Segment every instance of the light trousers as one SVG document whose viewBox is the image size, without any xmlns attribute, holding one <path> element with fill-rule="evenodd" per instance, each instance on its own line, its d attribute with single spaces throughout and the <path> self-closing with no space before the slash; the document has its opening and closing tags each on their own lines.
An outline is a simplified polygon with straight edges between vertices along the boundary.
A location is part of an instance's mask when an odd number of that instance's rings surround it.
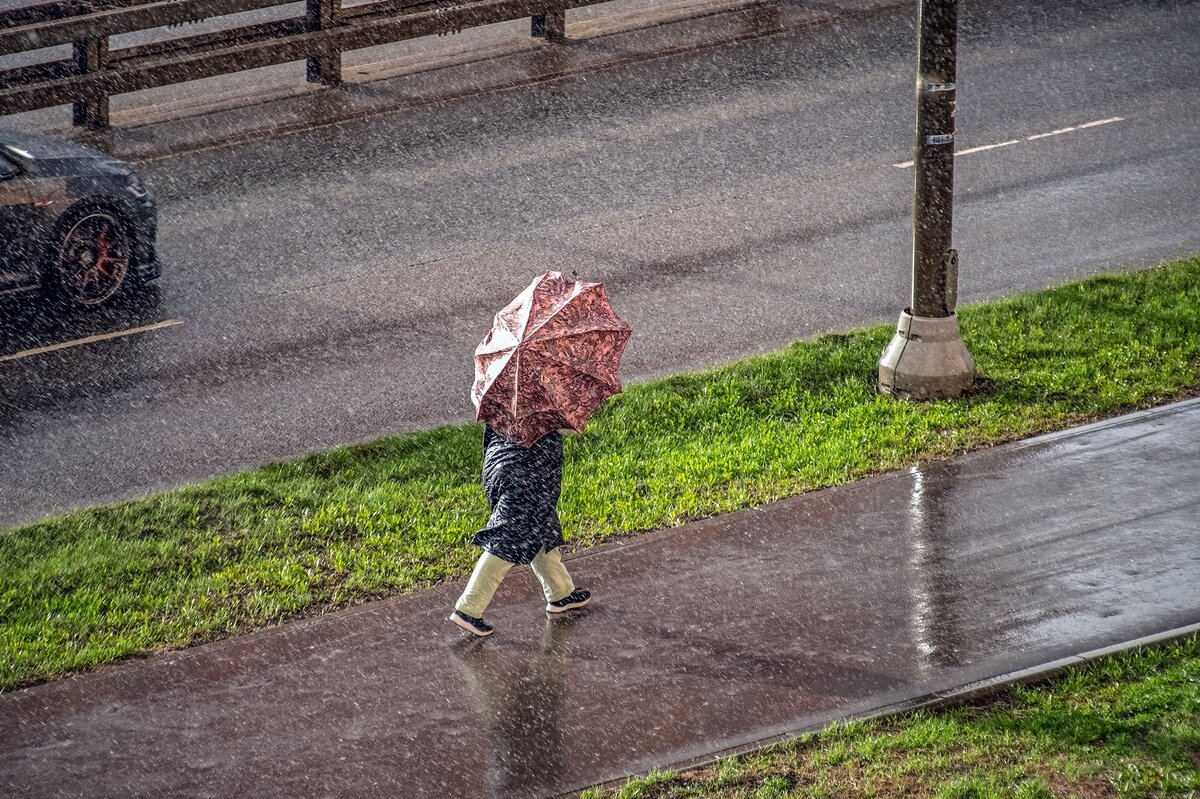
<svg viewBox="0 0 1200 799">
<path fill-rule="evenodd" d="M 515 564 L 485 552 L 479 558 L 465 590 L 455 606 L 456 610 L 476 618 L 482 617 L 503 579 Z M 531 568 L 541 584 L 547 603 L 566 598 L 575 590 L 573 582 L 561 560 L 559 547 L 547 552 L 542 550 L 532 559 Z"/>
</svg>

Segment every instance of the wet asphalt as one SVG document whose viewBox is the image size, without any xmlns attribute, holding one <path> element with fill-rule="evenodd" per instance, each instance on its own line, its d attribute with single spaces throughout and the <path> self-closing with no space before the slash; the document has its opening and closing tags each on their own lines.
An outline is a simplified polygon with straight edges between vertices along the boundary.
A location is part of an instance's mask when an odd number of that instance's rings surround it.
<svg viewBox="0 0 1200 799">
<path fill-rule="evenodd" d="M 698 762 L 724 752 L 820 727 L 834 719 L 917 706 L 1006 675 L 1156 633 L 1200 627 L 1200 458 L 1200 399 L 1118 419 L 887 475 L 639 537 L 567 560 L 577 584 L 594 590 L 593 605 L 566 618 L 547 618 L 533 575 L 522 566 L 507 578 L 486 616 L 498 630 L 489 640 L 471 640 L 446 621 L 461 582 L 0 696 L 0 792 L 15 797 L 396 797 L 437 799 L 554 796 L 657 767 Z"/>
<path fill-rule="evenodd" d="M 49 321 L 28 307 L 4 305 L 2 354 L 170 319 L 183 324 L 125 338 L 0 363 L 0 524 L 12 524 L 333 446 L 470 418 L 471 354 L 495 312 L 537 273 L 556 268 L 606 282 L 617 309 L 635 328 L 623 375 L 633 382 L 765 351 L 820 332 L 893 321 L 908 301 L 911 171 L 893 166 L 911 157 L 913 42 L 911 9 L 898 7 L 697 52 L 145 164 L 141 170 L 161 203 L 160 251 L 166 271 L 159 290 L 108 315 Z M 1200 150 L 1195 122 L 1200 98 L 1200 3 L 1066 0 L 966 4 L 960 25 L 959 149 L 1016 141 L 1008 146 L 961 156 L 956 171 L 955 244 L 961 253 L 961 301 L 971 302 L 1040 288 L 1099 272 L 1143 266 L 1200 250 Z M 1035 139 L 1030 137 L 1116 117 L 1121 121 Z M 616 36 L 593 46 L 619 47 Z"/>
</svg>

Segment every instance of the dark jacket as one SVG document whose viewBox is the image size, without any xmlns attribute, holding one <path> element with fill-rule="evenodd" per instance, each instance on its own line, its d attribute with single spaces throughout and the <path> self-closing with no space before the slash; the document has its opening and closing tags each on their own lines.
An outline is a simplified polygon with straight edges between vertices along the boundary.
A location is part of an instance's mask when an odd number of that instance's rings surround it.
<svg viewBox="0 0 1200 799">
<path fill-rule="evenodd" d="M 563 437 L 557 432 L 549 433 L 527 449 L 511 442 L 486 425 L 484 435 L 483 485 L 491 511 L 487 525 L 473 536 L 472 542 L 493 555 L 513 563 L 528 564 L 543 549 L 550 551 L 564 543 L 557 507 L 560 494 L 563 468 Z"/>
</svg>

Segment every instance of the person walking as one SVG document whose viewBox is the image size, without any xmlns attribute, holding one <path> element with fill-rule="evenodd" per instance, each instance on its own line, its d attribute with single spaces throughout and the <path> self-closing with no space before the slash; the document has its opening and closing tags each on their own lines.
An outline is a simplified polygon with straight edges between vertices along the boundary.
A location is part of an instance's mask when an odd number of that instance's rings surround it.
<svg viewBox="0 0 1200 799">
<path fill-rule="evenodd" d="M 510 441 L 487 424 L 484 429 L 483 485 L 491 514 L 485 527 L 473 536 L 472 543 L 484 549 L 449 620 L 471 634 L 482 637 L 492 634 L 494 628 L 483 620 L 483 616 L 501 582 L 515 564 L 529 564 L 541 584 L 546 601 L 545 611 L 554 615 L 586 606 L 592 597 L 588 590 L 576 588 L 561 559 L 560 549 L 564 542 L 557 506 L 560 496 L 564 461 L 562 431 L 549 432 L 527 448 Z"/>
<path fill-rule="evenodd" d="M 562 613 L 587 605 L 591 592 L 576 588 L 561 560 L 562 529 L 557 510 L 563 475 L 563 433 L 583 433 L 591 414 L 608 398 L 620 392 L 619 363 L 631 331 L 612 309 L 602 284 L 571 279 L 558 272 L 547 272 L 533 280 L 509 305 L 497 313 L 491 330 L 476 349 L 473 394 L 477 420 L 484 423 L 483 483 L 491 514 L 485 527 L 472 537 L 472 543 L 485 549 L 449 620 L 474 636 L 488 636 L 494 629 L 482 617 L 502 580 L 515 564 L 529 564 L 541 583 L 548 613 Z"/>
</svg>

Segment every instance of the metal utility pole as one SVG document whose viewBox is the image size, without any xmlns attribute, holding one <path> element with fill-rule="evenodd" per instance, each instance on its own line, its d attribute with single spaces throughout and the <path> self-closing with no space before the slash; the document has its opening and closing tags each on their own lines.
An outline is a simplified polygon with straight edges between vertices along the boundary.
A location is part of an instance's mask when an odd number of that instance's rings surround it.
<svg viewBox="0 0 1200 799">
<path fill-rule="evenodd" d="M 957 0 L 920 0 L 918 15 L 918 65 L 916 79 L 916 119 L 912 302 L 901 314 L 896 333 L 878 363 L 878 386 L 881 393 L 916 400 L 956 397 L 974 383 L 975 365 L 963 342 L 954 313 L 957 291 L 958 255 L 951 247 L 953 187 L 957 11 Z"/>
</svg>

